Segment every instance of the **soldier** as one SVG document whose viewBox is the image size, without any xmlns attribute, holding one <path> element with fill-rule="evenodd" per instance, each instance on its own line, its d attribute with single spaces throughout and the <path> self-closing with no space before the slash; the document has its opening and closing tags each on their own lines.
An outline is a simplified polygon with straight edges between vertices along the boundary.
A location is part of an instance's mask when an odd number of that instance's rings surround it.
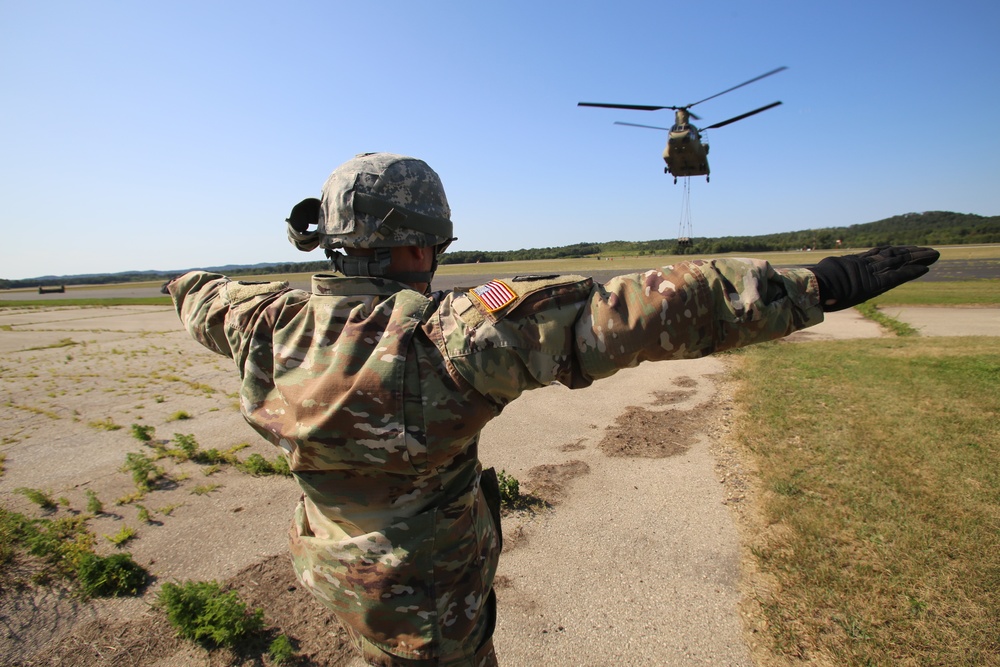
<svg viewBox="0 0 1000 667">
<path fill-rule="evenodd" d="M 325 183 L 321 200 L 307 199 L 295 206 L 287 222 L 289 240 L 304 252 L 322 245 L 339 275 L 314 275 L 311 292 L 291 289 L 284 282 L 240 282 L 197 270 L 165 284 L 188 331 L 206 347 L 234 359 L 241 377 L 241 410 L 249 425 L 284 452 L 302 492 L 289 536 L 297 579 L 337 616 L 369 663 L 379 665 L 496 665 L 492 636 L 497 614 L 493 581 L 502 544 L 496 475 L 480 466 L 478 451 L 480 429 L 523 391 L 557 383 L 576 389 L 643 361 L 690 358 L 777 338 L 823 321 L 823 312 L 850 307 L 925 273 L 939 255 L 934 249 L 889 247 L 823 261 L 810 269 L 777 270 L 764 261 L 727 259 L 690 261 L 598 283 L 581 276 L 530 276 L 488 281 L 472 290 L 430 292 L 438 255 L 454 240 L 450 211 L 439 176 L 421 160 L 385 153 L 361 154 L 337 168 Z"/>
</svg>

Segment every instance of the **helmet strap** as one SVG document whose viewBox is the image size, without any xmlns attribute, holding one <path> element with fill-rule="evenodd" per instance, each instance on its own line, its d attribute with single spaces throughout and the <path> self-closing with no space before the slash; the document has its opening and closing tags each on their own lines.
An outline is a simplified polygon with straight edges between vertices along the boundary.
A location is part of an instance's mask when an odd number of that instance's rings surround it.
<svg viewBox="0 0 1000 667">
<path fill-rule="evenodd" d="M 348 255 L 337 252 L 331 249 L 326 249 L 326 255 L 330 259 L 334 269 L 345 276 L 386 278 L 407 284 L 418 283 L 427 283 L 428 287 L 437 267 L 437 255 L 434 256 L 432 267 L 429 272 L 389 272 L 391 261 L 391 252 L 388 247 L 373 248 L 373 255 Z"/>
</svg>

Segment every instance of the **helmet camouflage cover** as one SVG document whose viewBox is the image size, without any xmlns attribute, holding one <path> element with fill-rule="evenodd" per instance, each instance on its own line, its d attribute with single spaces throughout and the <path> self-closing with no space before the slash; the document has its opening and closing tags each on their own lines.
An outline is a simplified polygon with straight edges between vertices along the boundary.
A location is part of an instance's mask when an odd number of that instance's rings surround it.
<svg viewBox="0 0 1000 667">
<path fill-rule="evenodd" d="M 323 186 L 322 200 L 307 200 L 295 208 L 303 207 L 310 217 L 319 215 L 307 222 L 317 225 L 315 231 L 307 231 L 301 217 L 306 213 L 294 210 L 289 222 L 289 239 L 301 250 L 310 250 L 320 245 L 326 249 L 349 248 L 386 248 L 396 246 L 442 246 L 439 251 L 453 239 L 449 207 L 440 177 L 423 160 L 389 153 L 367 153 L 358 155 L 335 169 Z"/>
</svg>

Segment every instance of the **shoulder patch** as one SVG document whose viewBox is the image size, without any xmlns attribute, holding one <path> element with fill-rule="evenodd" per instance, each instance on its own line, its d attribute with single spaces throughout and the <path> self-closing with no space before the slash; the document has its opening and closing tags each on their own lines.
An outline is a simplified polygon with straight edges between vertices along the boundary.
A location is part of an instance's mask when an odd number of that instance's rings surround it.
<svg viewBox="0 0 1000 667">
<path fill-rule="evenodd" d="M 515 293 L 507 284 L 500 280 L 492 280 L 487 283 L 478 287 L 473 288 L 470 292 L 486 309 L 490 313 L 494 313 L 502 309 L 516 300 L 517 296 Z"/>
</svg>

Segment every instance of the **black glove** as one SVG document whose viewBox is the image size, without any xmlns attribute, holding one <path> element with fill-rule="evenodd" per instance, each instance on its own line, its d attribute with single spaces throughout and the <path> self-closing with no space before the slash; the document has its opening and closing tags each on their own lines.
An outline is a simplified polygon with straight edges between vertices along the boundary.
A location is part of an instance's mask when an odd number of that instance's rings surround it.
<svg viewBox="0 0 1000 667">
<path fill-rule="evenodd" d="M 831 312 L 849 308 L 875 297 L 906 282 L 922 276 L 929 271 L 929 266 L 939 259 L 939 252 L 933 249 L 914 246 L 882 246 L 860 254 L 825 258 L 814 266 L 808 267 L 815 275 L 819 284 L 821 304 L 824 311 Z"/>
</svg>

